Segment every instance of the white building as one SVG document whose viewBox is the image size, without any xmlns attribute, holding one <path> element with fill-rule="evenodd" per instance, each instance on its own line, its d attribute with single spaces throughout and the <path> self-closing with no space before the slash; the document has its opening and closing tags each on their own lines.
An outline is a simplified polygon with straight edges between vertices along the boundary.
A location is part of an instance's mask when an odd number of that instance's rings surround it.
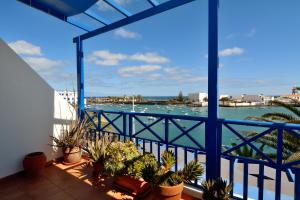
<svg viewBox="0 0 300 200">
<path fill-rule="evenodd" d="M 192 93 L 188 94 L 189 101 L 194 102 L 201 103 L 205 102 L 205 99 L 208 99 L 208 94 L 206 93 L 202 93 L 198 92 L 196 93 Z"/>
<path fill-rule="evenodd" d="M 77 92 L 73 91 L 69 91 L 65 90 L 66 91 L 58 91 L 59 95 L 60 95 L 71 104 L 77 103 Z"/>
<path fill-rule="evenodd" d="M 220 101 L 222 99 L 225 98 L 231 99 L 231 96 L 226 94 L 221 94 L 219 98 Z"/>
</svg>

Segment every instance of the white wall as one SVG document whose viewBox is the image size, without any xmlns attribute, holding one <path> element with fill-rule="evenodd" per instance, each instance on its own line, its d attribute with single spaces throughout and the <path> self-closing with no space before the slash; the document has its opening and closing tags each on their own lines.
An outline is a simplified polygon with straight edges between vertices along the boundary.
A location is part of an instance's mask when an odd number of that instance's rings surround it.
<svg viewBox="0 0 300 200">
<path fill-rule="evenodd" d="M 49 136 L 59 134 L 60 130 L 60 124 L 65 123 L 67 119 L 72 119 L 74 111 L 64 99 L 52 88 L 5 43 L 0 38 L 0 161 L 0 178 L 10 175 L 22 170 L 22 161 L 24 156 L 28 153 L 36 151 L 44 151 L 49 161 L 58 156 L 58 152 L 54 152 L 52 148 L 47 144 L 51 143 Z"/>
</svg>

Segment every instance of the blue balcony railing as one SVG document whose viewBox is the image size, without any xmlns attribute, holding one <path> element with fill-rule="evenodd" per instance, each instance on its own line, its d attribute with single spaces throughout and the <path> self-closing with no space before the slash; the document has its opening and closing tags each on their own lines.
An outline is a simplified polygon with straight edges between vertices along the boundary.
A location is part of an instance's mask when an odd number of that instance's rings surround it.
<svg viewBox="0 0 300 200">
<path fill-rule="evenodd" d="M 290 137 L 300 141 L 300 125 L 277 123 L 250 121 L 220 119 L 218 128 L 222 138 L 221 169 L 220 169 L 222 177 L 228 179 L 234 189 L 231 194 L 235 199 L 293 199 L 300 199 L 300 169 L 296 167 L 300 163 L 300 159 L 288 162 L 284 159 L 288 153 L 284 147 L 284 137 Z M 85 112 L 86 117 L 92 122 L 93 126 L 90 130 L 91 137 L 101 133 L 113 134 L 117 136 L 119 140 L 131 139 L 135 142 L 140 151 L 145 152 L 151 152 L 159 159 L 163 150 L 170 149 L 174 151 L 176 159 L 174 170 L 181 168 L 189 161 L 193 159 L 205 164 L 206 146 L 210 144 L 205 144 L 205 131 L 207 124 L 207 118 L 203 117 L 178 115 L 127 112 L 109 111 L 87 109 Z M 263 150 L 258 141 L 271 134 L 275 138 L 276 148 L 265 147 Z M 237 153 L 238 150 L 243 148 L 247 146 L 246 150 L 256 156 L 249 157 Z M 198 188 L 200 181 L 195 181 L 193 185 Z M 235 141 L 236 145 L 230 145 Z"/>
</svg>

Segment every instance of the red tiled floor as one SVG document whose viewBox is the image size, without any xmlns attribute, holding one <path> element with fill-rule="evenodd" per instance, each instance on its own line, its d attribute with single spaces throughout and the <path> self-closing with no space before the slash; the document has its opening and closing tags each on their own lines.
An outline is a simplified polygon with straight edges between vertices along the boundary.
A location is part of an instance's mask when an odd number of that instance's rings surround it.
<svg viewBox="0 0 300 200">
<path fill-rule="evenodd" d="M 59 163 L 53 165 L 45 168 L 45 169 L 41 176 L 37 178 L 31 179 L 21 174 L 10 177 L 0 181 L 0 200 L 37 200 L 41 199 L 46 200 L 83 200 L 87 199 L 89 200 L 98 199 L 104 200 L 108 199 L 131 200 L 133 197 L 120 191 L 115 189 L 112 185 L 112 181 L 110 178 L 97 180 L 93 179 L 91 175 L 91 168 L 83 160 L 83 162 L 73 166 L 66 166 Z M 196 199 L 183 194 L 183 200 L 193 200 Z M 146 199 L 152 199 L 150 194 Z"/>
</svg>

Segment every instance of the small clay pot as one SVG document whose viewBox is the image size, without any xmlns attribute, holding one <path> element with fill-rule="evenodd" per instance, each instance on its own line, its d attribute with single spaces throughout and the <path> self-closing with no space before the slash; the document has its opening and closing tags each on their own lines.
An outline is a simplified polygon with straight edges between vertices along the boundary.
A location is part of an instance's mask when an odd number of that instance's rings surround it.
<svg viewBox="0 0 300 200">
<path fill-rule="evenodd" d="M 98 177 L 100 173 L 102 173 L 104 169 L 104 165 L 103 161 L 96 161 L 98 162 L 94 162 L 93 165 L 93 175 L 94 177 Z"/>
<path fill-rule="evenodd" d="M 149 183 L 148 183 L 142 179 L 137 179 L 131 176 L 123 175 L 122 176 L 118 176 L 114 177 L 114 185 L 118 188 L 125 191 L 138 198 L 144 198 L 151 190 Z"/>
<path fill-rule="evenodd" d="M 65 148 L 63 149 L 64 161 L 63 163 L 67 165 L 69 165 L 77 163 L 81 161 L 81 159 L 82 153 L 81 148 L 77 147 L 72 147 L 74 148 Z"/>
<path fill-rule="evenodd" d="M 33 177 L 40 175 L 41 171 L 44 169 L 46 162 L 47 159 L 44 153 L 42 152 L 32 152 L 34 153 L 27 154 L 23 160 L 23 167 L 25 172 L 28 176 Z"/>
<path fill-rule="evenodd" d="M 180 200 L 183 189 L 184 184 L 182 183 L 175 186 L 159 186 L 156 188 L 155 195 L 154 199 L 167 200 Z"/>
</svg>

